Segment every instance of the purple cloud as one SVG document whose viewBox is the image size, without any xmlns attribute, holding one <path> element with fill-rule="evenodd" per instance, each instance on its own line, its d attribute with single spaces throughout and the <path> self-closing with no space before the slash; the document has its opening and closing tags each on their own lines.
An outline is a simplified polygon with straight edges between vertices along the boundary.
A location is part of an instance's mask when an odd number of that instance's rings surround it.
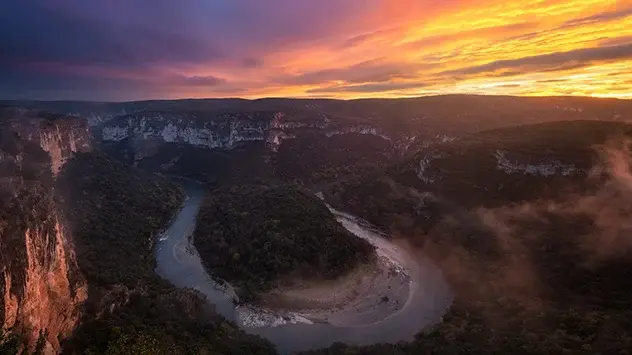
<svg viewBox="0 0 632 355">
<path fill-rule="evenodd" d="M 203 70 L 204 74 L 191 75 L 188 79 L 174 79 L 171 84 L 196 87 L 211 86 L 219 89 L 229 82 L 220 75 L 208 74 L 209 67 L 226 69 L 261 68 L 267 54 L 333 36 L 357 16 L 361 16 L 381 1 L 371 0 L 362 2 L 271 0 L 238 0 L 234 1 L 214 0 L 185 0 L 181 1 L 161 0 L 30 0 L 28 1 L 0 1 L 0 92 L 12 92 L 9 80 L 22 76 L 21 87 L 29 86 L 25 81 L 35 78 L 47 83 L 50 95 L 54 95 L 55 80 L 65 81 L 64 87 L 82 77 L 96 77 L 103 80 L 103 72 L 146 73 L 154 74 L 162 70 L 167 78 L 172 70 L 181 73 Z M 68 68 L 74 66 L 80 69 L 72 70 L 72 78 L 40 69 L 56 67 Z M 103 96 L 104 88 L 94 86 L 92 90 L 95 98 Z M 130 80 L 125 73 L 122 82 Z M 152 85 L 148 74 L 147 87 Z M 135 78 L 134 83 L 143 82 Z M 39 87 L 34 81 L 32 87 Z"/>
</svg>

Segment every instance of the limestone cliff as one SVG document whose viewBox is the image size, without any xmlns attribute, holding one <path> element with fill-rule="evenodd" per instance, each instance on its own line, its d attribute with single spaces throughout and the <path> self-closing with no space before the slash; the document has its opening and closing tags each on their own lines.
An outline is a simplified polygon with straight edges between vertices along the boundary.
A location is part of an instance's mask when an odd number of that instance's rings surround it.
<svg viewBox="0 0 632 355">
<path fill-rule="evenodd" d="M 55 353 L 59 348 L 59 339 L 70 334 L 79 320 L 80 314 L 79 308 L 87 295 L 87 286 L 78 269 L 70 236 L 56 205 L 54 195 L 54 178 L 66 160 L 70 158 L 73 152 L 90 150 L 91 141 L 86 122 L 80 119 L 56 118 L 30 111 L 18 110 L 1 110 L 0 135 L 0 217 L 0 300 L 0 319 L 4 328 L 18 326 L 26 340 L 33 344 L 40 331 L 47 331 L 46 353 Z"/>
<path fill-rule="evenodd" d="M 218 115 L 209 118 L 200 113 L 172 113 L 149 112 L 140 114 L 127 116 L 110 122 L 102 129 L 102 141 L 121 141 L 125 139 L 139 137 L 143 139 L 157 139 L 163 142 L 174 143 L 183 143 L 210 148 L 230 149 L 235 147 L 238 143 L 248 141 L 259 141 L 264 140 L 268 124 L 265 113 L 247 113 Z"/>
<path fill-rule="evenodd" d="M 5 117 L 4 128 L 15 132 L 20 138 L 34 142 L 50 155 L 51 165 L 51 170 L 55 176 L 67 160 L 73 153 L 78 151 L 83 152 L 91 150 L 91 135 L 85 120 L 77 117 L 60 117 L 41 112 L 22 109 L 4 109 L 0 111 L 0 117 Z"/>
<path fill-rule="evenodd" d="M 268 152 L 277 153 L 284 141 L 303 138 L 307 135 L 318 135 L 319 139 L 327 140 L 335 136 L 354 134 L 374 136 L 391 143 L 392 138 L 382 130 L 367 124 L 357 124 L 353 122 L 331 124 L 331 120 L 325 115 L 316 115 L 305 117 L 281 111 L 262 111 L 223 113 L 204 111 L 150 111 L 122 116 L 105 123 L 97 134 L 105 144 L 127 142 L 136 158 L 151 156 L 156 150 L 156 146 L 163 143 L 173 143 L 200 148 L 229 151 L 252 142 L 263 142 Z"/>
</svg>

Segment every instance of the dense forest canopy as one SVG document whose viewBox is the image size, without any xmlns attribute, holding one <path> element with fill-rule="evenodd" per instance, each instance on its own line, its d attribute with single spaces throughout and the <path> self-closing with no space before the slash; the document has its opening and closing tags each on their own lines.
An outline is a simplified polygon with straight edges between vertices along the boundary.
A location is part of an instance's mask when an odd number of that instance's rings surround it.
<svg viewBox="0 0 632 355">
<path fill-rule="evenodd" d="M 239 295 L 247 299 L 254 297 L 257 292 L 267 290 L 280 280 L 295 277 L 331 279 L 341 275 L 361 263 L 370 261 L 373 255 L 373 247 L 365 241 L 353 235 L 340 225 L 324 203 L 307 191 L 287 185 L 244 185 L 227 188 L 219 188 L 209 192 L 199 214 L 194 239 L 204 263 L 211 273 L 229 282 L 238 288 Z"/>
<path fill-rule="evenodd" d="M 426 333 L 420 333 L 414 342 L 407 344 L 352 347 L 339 344 L 329 349 L 312 352 L 322 354 L 500 354 L 626 354 L 632 347 L 632 320 L 629 278 L 632 274 L 632 244 L 630 240 L 630 149 L 622 138 L 630 134 L 630 126 L 595 122 L 563 122 L 486 132 L 449 143 L 438 163 L 436 172 L 445 178 L 434 188 L 423 181 L 410 179 L 413 164 L 401 163 L 362 178 L 366 185 L 359 185 L 357 180 L 336 186 L 332 196 L 349 209 L 378 223 L 398 236 L 408 239 L 440 266 L 456 294 L 454 303 L 440 325 Z M 601 168 L 598 175 L 534 177 L 506 174 L 505 181 L 498 181 L 498 167 L 487 157 L 497 149 L 519 150 L 528 156 L 565 154 L 580 167 L 597 163 Z M 516 195 L 516 191 L 496 189 L 500 183 L 512 184 L 517 181 L 532 194 Z M 543 193 L 543 187 L 559 186 L 553 194 Z M 449 194 L 450 188 L 461 188 L 461 194 Z M 484 197 L 476 190 L 486 188 L 490 191 Z M 603 144 L 612 139 L 619 144 L 612 146 Z M 468 158 L 457 165 L 457 159 Z M 467 180 L 455 177 L 469 176 Z"/>
<path fill-rule="evenodd" d="M 177 288 L 160 279 L 155 273 L 154 245 L 158 234 L 166 227 L 183 202 L 184 196 L 182 189 L 164 176 L 145 172 L 117 162 L 99 153 L 78 154 L 65 167 L 57 183 L 57 192 L 73 231 L 79 266 L 89 282 L 89 297 L 82 323 L 73 336 L 65 342 L 66 353 L 119 355 L 128 354 L 271 354 L 275 352 L 271 344 L 257 337 L 248 335 L 214 312 L 203 296 L 195 291 Z"/>
<path fill-rule="evenodd" d="M 397 233 L 413 235 L 425 232 L 443 211 L 435 200 L 440 198 L 444 205 L 453 203 L 465 208 L 494 207 L 541 198 L 558 198 L 573 192 L 594 191 L 605 180 L 589 177 L 602 164 L 600 160 L 604 144 L 612 140 L 621 141 L 632 137 L 632 125 L 624 123 L 589 121 L 565 121 L 496 129 L 477 133 L 452 141 L 434 144 L 404 158 L 396 160 L 386 167 L 377 166 L 369 173 L 348 175 L 329 187 L 328 201 L 347 211 L 361 216 L 376 225 Z M 508 162 L 524 169 L 510 173 L 500 167 L 499 151 Z M 527 173 L 526 165 L 538 170 Z"/>
<path fill-rule="evenodd" d="M 152 249 L 157 233 L 166 226 L 184 199 L 183 191 L 164 176 L 141 171 L 117 162 L 99 153 L 80 153 L 66 165 L 57 181 L 57 191 L 67 219 L 71 222 L 71 228 L 75 239 L 79 266 L 92 285 L 109 285 L 119 283 L 132 287 L 146 275 L 151 274 L 155 268 Z"/>
</svg>

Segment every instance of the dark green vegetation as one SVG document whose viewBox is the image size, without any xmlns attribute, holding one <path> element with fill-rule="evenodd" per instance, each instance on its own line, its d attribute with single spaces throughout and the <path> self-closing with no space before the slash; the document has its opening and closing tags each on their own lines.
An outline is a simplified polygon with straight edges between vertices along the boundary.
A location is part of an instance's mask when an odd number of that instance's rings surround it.
<svg viewBox="0 0 632 355">
<path fill-rule="evenodd" d="M 184 200 L 183 192 L 164 176 L 143 172 L 126 166 L 98 153 L 86 153 L 78 155 L 65 166 L 57 181 L 58 192 L 75 238 L 79 267 L 91 285 L 106 285 L 121 283 L 132 288 L 147 275 L 151 275 L 154 269 L 153 248 L 156 236 L 167 224 Z"/>
<path fill-rule="evenodd" d="M 349 174 L 363 174 L 375 165 L 384 166 L 444 136 L 457 137 L 494 128 L 552 121 L 598 119 L 608 121 L 618 121 L 632 113 L 630 101 L 583 98 L 536 98 L 462 95 L 441 96 L 404 99 L 336 100 L 263 99 L 259 100 L 187 100 L 100 104 L 78 103 L 25 103 L 32 106 L 52 109 L 62 112 L 86 112 L 104 123 L 93 128 L 96 137 L 101 137 L 102 128 L 115 128 L 129 134 L 126 139 L 105 141 L 102 147 L 112 156 L 144 169 L 193 178 L 202 181 L 215 181 L 225 184 L 244 184 L 253 176 L 263 176 L 291 182 L 301 182 L 308 186 L 332 182 Z M 197 131 L 196 144 L 165 142 L 160 134 L 168 123 L 181 130 L 187 128 L 212 130 L 212 144 L 207 145 L 208 130 Z M 208 146 L 235 141 L 226 149 L 212 149 Z M 274 137 L 281 141 L 273 148 Z M 239 142 L 245 136 L 249 140 Z"/>
<path fill-rule="evenodd" d="M 338 345 L 326 350 L 311 352 L 322 354 L 628 354 L 632 346 L 632 286 L 628 281 L 632 274 L 631 208 L 630 153 L 625 144 L 617 144 L 598 153 L 590 146 L 631 134 L 630 126 L 593 122 L 567 122 L 485 132 L 434 149 L 444 155 L 429 169 L 442 180 L 435 185 L 412 179 L 413 164 L 405 162 L 373 175 L 374 183 L 364 176 L 367 184 L 363 189 L 354 181 L 336 188 L 340 203 L 410 241 L 434 259 L 448 279 L 456 295 L 453 306 L 438 326 L 409 344 L 382 345 L 360 348 Z M 544 156 L 575 164 L 582 168 L 601 162 L 602 172 L 594 176 L 551 176 L 499 175 L 492 154 L 497 148 L 519 153 L 522 159 L 541 160 Z M 497 189 L 501 183 L 513 189 Z"/>
<path fill-rule="evenodd" d="M 105 121 L 124 115 L 142 112 L 185 112 L 192 111 L 205 113 L 207 117 L 218 114 L 271 111 L 283 112 L 292 120 L 309 122 L 324 115 L 334 122 L 355 123 L 372 123 L 390 132 L 394 131 L 415 132 L 421 128 L 430 129 L 429 134 L 462 134 L 504 126 L 554 121 L 579 119 L 612 120 L 622 119 L 632 114 L 632 105 L 629 100 L 602 99 L 585 97 L 528 97 L 465 95 L 442 95 L 415 98 L 342 100 L 320 99 L 293 99 L 273 98 L 253 100 L 235 99 L 212 99 L 160 100 L 114 103 L 58 101 L 0 101 L 0 104 L 38 109 L 61 113 L 73 113 L 86 117 L 97 114 Z"/>
<path fill-rule="evenodd" d="M 149 171 L 158 171 L 173 175 L 183 176 L 210 183 L 239 185 L 253 182 L 253 177 L 269 180 L 273 179 L 310 186 L 316 183 L 328 183 L 350 174 L 359 174 L 372 170 L 376 164 L 385 165 L 393 153 L 390 143 L 382 138 L 369 135 L 355 134 L 327 137 L 321 133 L 311 133 L 307 132 L 298 139 L 285 140 L 277 153 L 271 153 L 262 142 L 251 142 L 243 143 L 228 151 L 177 143 L 165 143 L 149 148 L 152 143 L 107 143 L 103 145 L 108 154 L 128 164 L 133 164 L 138 155 L 136 151 L 148 151 L 135 163 L 139 168 Z"/>
<path fill-rule="evenodd" d="M 253 176 L 262 177 L 271 177 L 272 172 L 265 160 L 263 142 L 254 142 L 240 146 L 230 151 L 218 150 L 210 150 L 204 147 L 197 147 L 186 144 L 170 143 L 161 144 L 149 149 L 153 154 L 148 154 L 138 161 L 134 160 L 135 156 L 133 152 L 137 149 L 142 150 L 149 148 L 137 146 L 133 148 L 126 144 L 102 144 L 108 155 L 115 157 L 119 160 L 128 164 L 136 163 L 138 168 L 148 171 L 159 171 L 170 175 L 183 176 L 204 182 L 213 183 L 244 183 L 251 180 Z"/>
<path fill-rule="evenodd" d="M 328 200 L 349 212 L 362 216 L 375 225 L 403 234 L 416 235 L 424 232 L 444 210 L 436 203 L 438 198 L 445 204 L 453 203 L 466 208 L 491 207 L 536 199 L 554 198 L 589 189 L 594 190 L 603 180 L 598 171 L 591 172 L 592 167 L 599 166 L 604 143 L 609 140 L 619 141 L 632 136 L 632 124 L 590 121 L 567 121 L 496 129 L 473 134 L 454 141 L 431 145 L 384 168 L 378 167 L 368 174 L 347 176 L 330 189 Z M 506 159 L 517 165 L 553 166 L 558 162 L 563 166 L 550 170 L 547 174 L 516 172 L 510 174 L 498 167 L 498 151 L 504 152 Z M 565 176 L 564 167 L 572 167 L 572 171 Z"/>
<path fill-rule="evenodd" d="M 354 134 L 348 134 L 327 138 L 323 135 L 313 134 L 307 134 L 298 139 L 285 141 L 279 151 L 272 157 L 273 169 L 277 178 L 287 181 L 299 181 L 308 186 L 317 183 L 326 183 L 335 181 L 350 174 L 361 174 L 372 170 L 377 165 L 386 165 L 392 154 L 390 143 L 382 138 L 370 135 Z"/>
<path fill-rule="evenodd" d="M 64 345 L 67 353 L 113 354 L 267 354 L 275 352 L 270 344 L 256 337 L 247 335 L 215 313 L 202 296 L 192 290 L 180 290 L 159 279 L 154 273 L 155 263 L 153 247 L 156 236 L 169 222 L 180 206 L 184 196 L 180 188 L 162 176 L 148 173 L 116 162 L 98 153 L 78 154 L 66 165 L 57 183 L 58 191 L 73 232 L 79 266 L 87 278 L 90 294 L 81 326 Z"/>
<path fill-rule="evenodd" d="M 69 342 L 69 347 L 81 354 L 109 354 L 113 355 L 162 354 L 176 355 L 183 354 L 239 354 L 243 355 L 256 354 L 275 354 L 274 346 L 257 336 L 248 335 L 214 312 L 212 307 L 201 294 L 191 290 L 180 290 L 170 285 L 150 284 L 145 289 L 116 292 L 110 291 L 106 298 L 118 306 L 114 311 L 102 315 L 83 324 Z"/>
<path fill-rule="evenodd" d="M 23 349 L 22 345 L 24 341 L 18 332 L 13 329 L 7 329 L 6 331 L 0 328 L 0 355 L 42 355 L 44 350 L 45 344 L 46 339 L 44 333 L 40 332 L 40 335 L 31 353 L 28 349 Z"/>
<path fill-rule="evenodd" d="M 284 185 L 245 185 L 216 189 L 210 192 L 201 209 L 194 237 L 195 244 L 205 265 L 211 273 L 229 282 L 235 286 L 240 297 L 249 300 L 256 296 L 257 292 L 267 290 L 280 280 L 301 277 L 330 279 L 341 275 L 361 262 L 368 262 L 373 257 L 373 247 L 365 241 L 354 236 L 338 223 L 333 215 L 321 201 L 307 191 Z"/>
</svg>

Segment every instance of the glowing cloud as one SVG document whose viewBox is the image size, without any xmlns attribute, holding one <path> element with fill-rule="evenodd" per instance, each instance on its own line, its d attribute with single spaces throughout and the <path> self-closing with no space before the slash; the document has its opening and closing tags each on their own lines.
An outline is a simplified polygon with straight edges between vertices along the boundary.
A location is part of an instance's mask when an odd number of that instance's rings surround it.
<svg viewBox="0 0 632 355">
<path fill-rule="evenodd" d="M 468 93 L 534 95 L 579 95 L 632 98 L 632 2 L 612 0 L 537 0 L 531 1 L 467 0 L 437 1 L 429 0 L 307 1 L 285 0 L 244 0 L 124 1 L 35 0 L 13 4 L 0 4 L 0 65 L 0 95 L 4 97 L 70 98 L 126 100 L 147 98 L 208 97 L 240 96 L 245 97 L 280 96 L 356 98 L 361 97 L 399 97 L 445 93 Z"/>
</svg>

